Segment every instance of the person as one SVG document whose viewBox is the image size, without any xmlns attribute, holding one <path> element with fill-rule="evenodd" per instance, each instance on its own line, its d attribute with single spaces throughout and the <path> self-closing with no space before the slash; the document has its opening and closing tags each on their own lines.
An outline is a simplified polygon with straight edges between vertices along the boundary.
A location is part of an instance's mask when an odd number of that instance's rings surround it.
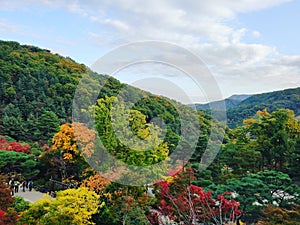
<svg viewBox="0 0 300 225">
<path fill-rule="evenodd" d="M 33 185 L 33 181 L 31 179 L 28 183 L 29 192 L 30 191 L 32 191 Z"/>
<path fill-rule="evenodd" d="M 18 180 L 14 182 L 14 189 L 15 193 L 18 193 L 20 182 Z"/>
<path fill-rule="evenodd" d="M 9 182 L 9 186 L 11 190 L 11 195 L 14 196 L 14 181 L 12 178 Z"/>
<path fill-rule="evenodd" d="M 25 179 L 22 183 L 22 191 L 25 192 L 25 189 L 27 185 Z"/>
</svg>

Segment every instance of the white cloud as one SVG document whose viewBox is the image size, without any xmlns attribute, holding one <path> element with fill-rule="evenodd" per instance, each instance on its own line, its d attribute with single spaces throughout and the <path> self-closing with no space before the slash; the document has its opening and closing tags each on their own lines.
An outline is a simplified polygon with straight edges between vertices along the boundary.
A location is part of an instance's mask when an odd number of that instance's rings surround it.
<svg viewBox="0 0 300 225">
<path fill-rule="evenodd" d="M 112 26 L 120 30 L 127 30 L 130 28 L 126 25 L 127 24 L 119 20 L 106 19 L 102 22 L 105 24 L 111 25 Z"/>
<path fill-rule="evenodd" d="M 163 1 L 157 0 L 140 2 L 136 1 L 115 0 L 113 1 L 103 1 L 99 5 L 98 11 L 104 8 L 114 12 L 113 14 L 104 14 L 97 16 L 101 22 L 106 21 L 108 25 L 118 28 L 114 36 L 122 37 L 123 43 L 141 40 L 160 40 L 173 42 L 189 49 L 201 58 L 208 64 L 212 72 L 217 78 L 222 89 L 229 93 L 250 93 L 295 86 L 300 85 L 299 66 L 299 56 L 282 56 L 277 50 L 275 46 L 271 46 L 255 43 L 250 45 L 242 41 L 247 37 L 256 39 L 260 37 L 260 31 L 242 27 L 237 28 L 232 26 L 228 22 L 236 18 L 237 14 L 261 10 L 288 2 L 290 0 L 268 0 L 264 1 L 256 0 L 245 0 L 239 1 L 233 0 L 191 1 Z M 94 3 L 93 8 L 97 7 L 98 5 Z"/>
<path fill-rule="evenodd" d="M 289 2 L 290 0 L 213 0 L 207 1 L 185 0 L 160 0 L 142 1 L 114 0 L 66 1 L 32 0 L 26 2 L 22 1 L 5 2 L 4 7 L 9 8 L 17 7 L 17 2 L 24 6 L 34 3 L 44 4 L 48 7 L 57 8 L 62 7 L 71 12 L 89 19 L 91 23 L 100 25 L 99 30 L 86 30 L 87 37 L 107 49 L 130 42 L 145 40 L 159 40 L 175 43 L 190 50 L 204 60 L 227 93 L 241 93 L 259 92 L 259 89 L 264 90 L 299 85 L 300 81 L 299 70 L 300 56 L 284 56 L 273 46 L 256 43 L 245 43 L 245 39 L 249 39 L 259 41 L 261 36 L 260 31 L 241 26 L 240 27 L 232 26 L 230 22 L 236 18 L 238 14 L 262 10 Z M 10 29 L 0 22 L 0 30 Z"/>
<path fill-rule="evenodd" d="M 259 38 L 261 35 L 259 31 L 254 30 L 253 32 L 252 30 L 252 36 L 256 38 Z"/>
<path fill-rule="evenodd" d="M 18 28 L 17 30 L 17 26 L 14 25 L 7 22 L 8 21 L 0 20 L 0 32 L 3 33 L 13 33 L 17 32 Z"/>
</svg>

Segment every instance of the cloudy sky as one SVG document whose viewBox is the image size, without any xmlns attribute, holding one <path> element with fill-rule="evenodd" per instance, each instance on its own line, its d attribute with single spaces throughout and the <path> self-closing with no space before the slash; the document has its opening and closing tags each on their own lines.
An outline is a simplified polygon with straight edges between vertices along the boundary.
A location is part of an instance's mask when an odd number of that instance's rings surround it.
<svg viewBox="0 0 300 225">
<path fill-rule="evenodd" d="M 300 86 L 300 30 L 299 26 L 300 16 L 300 0 L 209 0 L 154 0 L 148 1 L 128 0 L 52 1 L 48 0 L 6 1 L 0 0 L 0 40 L 15 40 L 23 44 L 29 44 L 48 49 L 55 53 L 70 57 L 77 61 L 93 68 L 94 63 L 115 49 L 130 43 L 152 40 L 174 45 L 173 50 L 168 48 L 156 49 L 157 61 L 163 61 L 163 55 L 170 55 L 174 58 L 180 59 L 177 48 L 185 49 L 199 58 L 207 67 L 216 83 L 208 89 L 219 91 L 224 98 L 234 94 L 248 94 L 266 92 Z M 185 74 L 180 64 L 168 65 L 150 62 L 128 65 L 112 75 L 124 82 L 135 85 L 162 94 L 167 95 L 183 102 L 203 102 L 220 98 L 220 95 L 213 95 L 214 91 L 208 93 L 195 80 L 202 76 L 200 71 L 195 70 L 193 74 Z M 144 60 L 143 52 L 138 52 Z"/>
</svg>

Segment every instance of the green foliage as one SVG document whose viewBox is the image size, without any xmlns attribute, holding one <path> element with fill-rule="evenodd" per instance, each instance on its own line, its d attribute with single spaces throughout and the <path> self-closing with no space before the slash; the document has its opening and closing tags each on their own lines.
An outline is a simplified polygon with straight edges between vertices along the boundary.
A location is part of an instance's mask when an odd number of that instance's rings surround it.
<svg viewBox="0 0 300 225">
<path fill-rule="evenodd" d="M 45 132 L 43 128 L 48 124 L 42 124 L 33 131 L 31 125 L 37 120 L 42 122 L 45 118 L 41 115 L 46 111 L 52 112 L 64 121 L 71 116 L 71 109 L 72 97 L 78 82 L 83 73 L 88 70 L 84 65 L 75 63 L 73 60 L 52 54 L 47 50 L 40 49 L 32 46 L 21 45 L 16 42 L 10 42 L 0 41 L 0 95 L 4 97 L 0 99 L 0 114 L 3 118 L 0 122 L 1 127 L 0 133 L 8 135 L 18 140 L 38 140 L 33 135 L 34 131 L 41 132 L 42 138 L 46 139 L 52 136 L 50 131 L 50 136 L 44 137 Z"/>
<path fill-rule="evenodd" d="M 225 185 L 216 185 L 214 184 L 207 187 L 208 190 L 212 190 L 214 194 L 215 193 L 222 193 L 226 190 L 236 193 L 235 199 L 240 202 L 243 213 L 243 218 L 250 222 L 254 222 L 260 219 L 262 215 L 261 210 L 270 204 L 274 204 L 280 206 L 278 207 L 287 208 L 291 207 L 294 203 L 299 203 L 300 197 L 300 189 L 298 185 L 294 184 L 288 175 L 277 171 L 273 171 L 265 170 L 267 171 L 262 171 L 255 174 L 249 174 L 245 176 L 240 179 L 228 179 Z"/>
<path fill-rule="evenodd" d="M 36 132 L 34 132 L 34 135 L 38 140 L 47 142 L 55 133 L 59 131 L 59 125 L 60 125 L 58 117 L 56 116 L 54 112 L 50 111 L 47 111 L 43 112 L 37 121 L 37 122 L 35 125 Z"/>
<path fill-rule="evenodd" d="M 23 198 L 19 196 L 15 196 L 14 198 L 14 202 L 12 203 L 12 207 L 14 208 L 16 212 L 22 212 L 28 209 L 29 209 L 29 202 L 24 200 Z"/>
<path fill-rule="evenodd" d="M 27 154 L 19 152 L 9 151 L 0 150 L 0 170 L 1 172 L 6 174 L 11 173 L 21 173 L 23 176 L 30 177 L 37 175 L 39 171 L 37 167 L 38 164 L 35 160 L 35 156 L 31 154 Z"/>
<path fill-rule="evenodd" d="M 257 111 L 266 108 L 268 112 L 272 112 L 280 108 L 284 108 L 289 109 L 294 111 L 296 115 L 300 115 L 300 88 L 296 88 L 294 89 L 288 89 L 281 91 L 275 91 L 273 92 L 254 95 L 248 98 L 235 107 L 230 108 L 227 112 L 228 126 L 232 128 L 242 125 L 243 120 L 250 117 L 254 116 Z"/>
</svg>

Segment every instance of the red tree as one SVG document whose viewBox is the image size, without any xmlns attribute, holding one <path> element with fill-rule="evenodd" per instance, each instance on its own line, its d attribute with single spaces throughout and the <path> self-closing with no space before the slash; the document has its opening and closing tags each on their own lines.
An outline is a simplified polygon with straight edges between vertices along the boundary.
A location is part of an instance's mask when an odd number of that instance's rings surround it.
<svg viewBox="0 0 300 225">
<path fill-rule="evenodd" d="M 172 182 L 161 181 L 156 183 L 154 190 L 159 203 L 156 205 L 156 209 L 151 211 L 148 217 L 152 224 L 160 224 L 163 216 L 178 223 L 189 224 L 198 224 L 211 221 L 217 224 L 222 224 L 223 221 L 234 221 L 241 215 L 241 211 L 238 208 L 240 203 L 230 198 L 232 194 L 228 192 L 218 196 L 216 200 L 213 199 L 210 191 L 204 191 L 203 188 L 190 184 L 194 177 L 192 170 L 190 170 L 177 175 Z"/>
<path fill-rule="evenodd" d="M 11 195 L 11 191 L 8 185 L 4 183 L 7 177 L 0 174 L 0 225 L 15 225 L 18 218 L 17 213 L 11 206 L 14 201 L 13 197 Z"/>
</svg>

